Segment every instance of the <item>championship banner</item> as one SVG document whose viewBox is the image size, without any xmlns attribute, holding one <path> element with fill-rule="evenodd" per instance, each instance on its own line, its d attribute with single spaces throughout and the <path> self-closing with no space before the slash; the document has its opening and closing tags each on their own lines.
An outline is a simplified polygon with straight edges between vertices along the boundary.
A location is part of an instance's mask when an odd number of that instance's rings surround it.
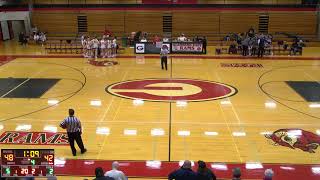
<svg viewBox="0 0 320 180">
<path fill-rule="evenodd" d="M 198 42 L 173 42 L 172 45 L 172 52 L 175 53 L 202 53 L 203 48 L 203 44 Z"/>
</svg>

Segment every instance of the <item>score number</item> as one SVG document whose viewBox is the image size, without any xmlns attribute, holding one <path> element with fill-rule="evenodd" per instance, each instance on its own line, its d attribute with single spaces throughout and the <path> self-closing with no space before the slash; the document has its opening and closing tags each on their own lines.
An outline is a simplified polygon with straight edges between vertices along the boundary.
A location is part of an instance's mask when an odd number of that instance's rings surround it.
<svg viewBox="0 0 320 180">
<path fill-rule="evenodd" d="M 13 159 L 14 155 L 12 154 L 4 154 L 4 158 L 8 161 L 13 161 L 14 157 Z"/>
<path fill-rule="evenodd" d="M 52 162 L 53 160 L 53 155 L 45 155 L 44 157 L 48 162 Z"/>
<path fill-rule="evenodd" d="M 26 175 L 30 174 L 29 173 L 29 169 L 27 168 L 21 168 L 21 172 L 20 170 L 21 174 Z M 37 169 L 32 168 L 31 173 L 33 176 L 35 174 L 36 170 Z"/>
</svg>

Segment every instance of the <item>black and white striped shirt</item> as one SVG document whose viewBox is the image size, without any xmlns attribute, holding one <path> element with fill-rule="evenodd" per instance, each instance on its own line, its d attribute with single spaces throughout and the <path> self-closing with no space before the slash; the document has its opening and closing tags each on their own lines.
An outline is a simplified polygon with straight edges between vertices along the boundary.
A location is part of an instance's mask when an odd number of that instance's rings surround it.
<svg viewBox="0 0 320 180">
<path fill-rule="evenodd" d="M 74 116 L 69 116 L 63 120 L 60 124 L 61 128 L 62 126 L 66 126 L 67 132 L 80 132 L 82 131 L 81 127 L 81 123 L 79 119 Z"/>
</svg>

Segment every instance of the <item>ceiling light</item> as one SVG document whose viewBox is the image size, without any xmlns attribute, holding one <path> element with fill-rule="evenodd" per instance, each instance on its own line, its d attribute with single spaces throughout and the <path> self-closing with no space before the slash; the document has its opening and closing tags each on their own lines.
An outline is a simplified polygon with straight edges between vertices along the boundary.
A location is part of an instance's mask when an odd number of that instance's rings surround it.
<svg viewBox="0 0 320 180">
<path fill-rule="evenodd" d="M 30 130 L 32 126 L 28 124 L 23 124 L 25 125 L 18 125 L 15 130 L 18 131 L 25 131 Z"/>
<path fill-rule="evenodd" d="M 144 103 L 144 101 L 140 99 L 137 99 L 133 100 L 133 105 L 137 106 L 145 104 Z"/>
<path fill-rule="evenodd" d="M 218 163 L 213 163 L 212 165 L 211 163 L 211 168 L 219 170 L 228 170 L 227 165 L 226 164 Z"/>
<path fill-rule="evenodd" d="M 311 169 L 313 173 L 319 175 L 320 173 L 320 167 L 312 167 Z"/>
<path fill-rule="evenodd" d="M 57 126 L 48 125 L 44 127 L 44 131 L 52 132 L 56 133 L 57 131 Z"/>
<path fill-rule="evenodd" d="M 133 129 L 125 129 L 124 131 L 124 135 L 137 135 L 137 130 Z"/>
<path fill-rule="evenodd" d="M 217 136 L 218 134 L 218 132 L 206 131 L 203 133 L 207 136 Z"/>
<path fill-rule="evenodd" d="M 318 103 L 312 103 L 314 104 L 309 104 L 309 107 L 312 108 L 320 108 L 320 104 Z"/>
<path fill-rule="evenodd" d="M 231 101 L 227 100 L 224 100 L 220 101 L 220 104 L 223 105 L 231 105 L 232 104 Z"/>
<path fill-rule="evenodd" d="M 277 104 L 276 103 L 271 101 L 272 102 L 266 102 L 265 105 L 266 108 L 273 108 L 271 109 L 276 108 Z"/>
<path fill-rule="evenodd" d="M 165 133 L 163 129 L 159 128 L 157 129 L 152 129 L 151 131 L 151 135 L 154 136 L 163 136 Z"/>
<path fill-rule="evenodd" d="M 244 132 L 233 132 L 232 135 L 235 136 L 239 137 L 244 136 L 246 136 L 246 133 Z"/>
<path fill-rule="evenodd" d="M 187 106 L 187 102 L 185 101 L 177 101 L 176 104 L 177 107 L 186 107 Z"/>
<path fill-rule="evenodd" d="M 261 163 L 255 162 L 248 162 L 250 163 L 246 163 L 245 167 L 246 165 L 246 169 L 263 169 L 263 167 Z"/>
<path fill-rule="evenodd" d="M 146 166 L 151 168 L 154 169 L 160 169 L 161 167 L 161 161 L 146 161 Z"/>
<path fill-rule="evenodd" d="M 178 131 L 178 136 L 190 136 L 190 131 Z"/>
<path fill-rule="evenodd" d="M 101 100 L 91 100 L 90 103 L 91 106 L 95 106 L 98 107 L 102 105 L 102 104 Z"/>
<path fill-rule="evenodd" d="M 96 134 L 105 135 L 109 135 L 110 133 L 110 129 L 107 127 L 97 127 L 96 132 Z"/>
<path fill-rule="evenodd" d="M 54 99 L 50 99 L 47 101 L 48 105 L 57 105 L 59 102 L 59 100 Z"/>
</svg>

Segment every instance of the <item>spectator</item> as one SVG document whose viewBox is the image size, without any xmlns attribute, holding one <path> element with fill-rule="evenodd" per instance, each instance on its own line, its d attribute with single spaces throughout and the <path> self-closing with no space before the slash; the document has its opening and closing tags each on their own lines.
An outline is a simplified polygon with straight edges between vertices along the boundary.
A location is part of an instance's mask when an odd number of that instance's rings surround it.
<svg viewBox="0 0 320 180">
<path fill-rule="evenodd" d="M 163 42 L 169 42 L 169 38 L 167 37 L 163 37 Z"/>
<path fill-rule="evenodd" d="M 183 33 L 182 32 L 181 36 L 179 36 L 177 40 L 180 42 L 186 42 L 187 40 L 187 39 Z"/>
<path fill-rule="evenodd" d="M 205 36 L 202 38 L 203 48 L 203 53 L 206 54 L 207 52 L 207 40 Z"/>
<path fill-rule="evenodd" d="M 95 170 L 95 174 L 96 178 L 92 180 L 116 180 L 114 178 L 110 177 L 108 177 L 104 176 L 103 171 L 104 170 L 100 167 L 97 167 Z"/>
<path fill-rule="evenodd" d="M 110 29 L 106 28 L 103 34 L 110 37 L 111 35 L 112 37 L 112 33 Z"/>
<path fill-rule="evenodd" d="M 47 33 L 44 32 L 40 33 L 39 41 L 40 39 L 41 42 L 42 46 L 45 44 L 47 39 L 46 34 Z"/>
<path fill-rule="evenodd" d="M 198 161 L 197 179 L 198 180 L 216 180 L 216 177 L 212 171 L 206 167 L 206 163 L 203 161 Z"/>
<path fill-rule="evenodd" d="M 271 169 L 266 169 L 264 173 L 265 176 L 263 180 L 272 180 L 272 178 L 274 174 L 273 170 Z"/>
<path fill-rule="evenodd" d="M 265 45 L 266 43 L 264 38 L 262 37 L 261 36 L 258 40 L 258 57 L 261 57 L 262 58 L 264 54 L 265 49 Z"/>
<path fill-rule="evenodd" d="M 253 38 L 255 33 L 254 29 L 252 28 L 254 27 L 251 27 L 248 32 L 248 36 L 251 38 Z"/>
<path fill-rule="evenodd" d="M 197 180 L 197 175 L 191 168 L 191 162 L 189 160 L 185 160 L 183 165 L 180 169 L 176 170 L 169 174 L 168 179 L 171 180 Z"/>
<path fill-rule="evenodd" d="M 143 32 L 139 31 L 135 34 L 134 39 L 134 43 L 138 43 L 141 35 L 142 33 Z"/>
<path fill-rule="evenodd" d="M 156 34 L 153 39 L 153 43 L 156 44 L 156 43 L 161 41 L 161 40 Z"/>
<path fill-rule="evenodd" d="M 249 38 L 245 38 L 242 42 L 242 49 L 243 53 L 242 54 L 243 56 L 247 56 L 248 55 L 248 51 L 249 49 L 248 50 L 249 42 Z"/>
<path fill-rule="evenodd" d="M 296 55 L 297 52 L 299 52 L 299 46 L 297 42 L 295 42 L 297 41 L 293 42 L 291 47 L 290 54 L 291 55 Z"/>
<path fill-rule="evenodd" d="M 229 46 L 229 50 L 228 53 L 231 54 L 237 54 L 236 42 L 234 42 Z"/>
<path fill-rule="evenodd" d="M 127 179 L 124 173 L 123 172 L 118 170 L 119 168 L 119 163 L 116 161 L 112 163 L 112 170 L 106 172 L 105 175 L 106 176 L 111 177 L 116 180 L 127 180 Z"/>
<path fill-rule="evenodd" d="M 232 180 L 241 180 L 241 172 L 240 168 L 235 168 L 231 171 L 233 172 L 233 176 Z"/>
<path fill-rule="evenodd" d="M 147 39 L 144 37 L 142 37 L 140 41 L 141 42 L 147 42 Z"/>
</svg>

